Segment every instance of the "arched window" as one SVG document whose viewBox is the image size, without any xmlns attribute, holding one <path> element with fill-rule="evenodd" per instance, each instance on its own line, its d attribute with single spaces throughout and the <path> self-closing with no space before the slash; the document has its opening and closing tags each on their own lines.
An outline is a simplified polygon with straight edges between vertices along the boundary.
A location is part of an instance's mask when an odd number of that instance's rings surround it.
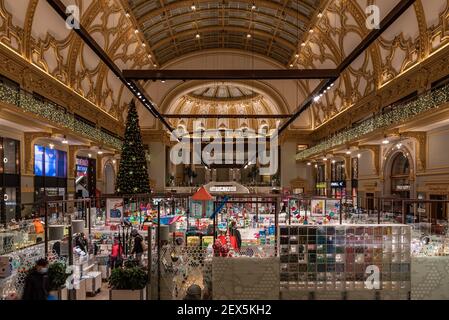
<svg viewBox="0 0 449 320">
<path fill-rule="evenodd" d="M 410 198 L 410 189 L 411 187 L 409 178 L 410 172 L 410 163 L 406 155 L 402 153 L 398 153 L 393 159 L 392 163 L 391 172 L 391 194 L 403 198 Z"/>
<path fill-rule="evenodd" d="M 392 177 L 397 176 L 408 176 L 410 173 L 410 164 L 408 158 L 402 153 L 398 153 L 393 160 L 392 167 L 391 175 Z"/>
</svg>

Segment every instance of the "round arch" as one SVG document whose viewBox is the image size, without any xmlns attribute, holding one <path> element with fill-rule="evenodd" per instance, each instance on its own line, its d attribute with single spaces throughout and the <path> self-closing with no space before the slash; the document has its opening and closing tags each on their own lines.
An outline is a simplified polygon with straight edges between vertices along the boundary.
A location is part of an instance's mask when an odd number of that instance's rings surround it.
<svg viewBox="0 0 449 320">
<path fill-rule="evenodd" d="M 115 192 L 115 188 L 116 172 L 114 166 L 114 165 L 111 160 L 107 160 L 109 161 L 106 161 L 103 168 L 104 182 L 104 188 L 103 193 L 108 194 L 114 194 Z"/>
<path fill-rule="evenodd" d="M 399 157 L 404 157 L 404 165 L 408 165 L 408 170 L 406 176 L 404 174 L 404 181 L 409 183 L 409 188 L 406 190 L 407 183 L 402 186 L 403 191 L 407 191 L 412 198 L 415 193 L 415 165 L 414 160 L 410 151 L 407 147 L 403 146 L 399 149 L 396 147 L 392 147 L 385 155 L 383 164 L 382 173 L 384 177 L 384 186 L 383 190 L 385 196 L 395 195 L 400 195 L 399 190 L 393 190 L 392 186 L 394 177 L 392 179 L 393 170 L 393 166 L 398 163 Z"/>
</svg>

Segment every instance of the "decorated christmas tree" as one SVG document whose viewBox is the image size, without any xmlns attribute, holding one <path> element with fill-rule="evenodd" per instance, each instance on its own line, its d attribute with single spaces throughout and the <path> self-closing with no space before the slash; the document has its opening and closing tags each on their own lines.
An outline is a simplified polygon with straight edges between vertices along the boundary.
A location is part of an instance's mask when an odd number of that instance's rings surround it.
<svg viewBox="0 0 449 320">
<path fill-rule="evenodd" d="M 146 158 L 142 140 L 139 122 L 139 118 L 134 100 L 132 100 L 130 104 L 127 118 L 124 141 L 122 149 L 120 164 L 116 184 L 116 194 L 125 194 L 125 195 L 149 193 L 150 191 L 149 181 Z"/>
</svg>

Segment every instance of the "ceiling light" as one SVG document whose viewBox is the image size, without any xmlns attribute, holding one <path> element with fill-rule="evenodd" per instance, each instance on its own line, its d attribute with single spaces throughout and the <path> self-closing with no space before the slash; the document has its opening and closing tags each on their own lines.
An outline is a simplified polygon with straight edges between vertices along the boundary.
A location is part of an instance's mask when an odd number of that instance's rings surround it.
<svg viewBox="0 0 449 320">
<path fill-rule="evenodd" d="M 356 157 L 361 158 L 361 154 L 360 153 L 356 155 L 358 156 Z"/>
<path fill-rule="evenodd" d="M 382 144 L 386 145 L 390 143 L 391 142 L 387 139 L 384 139 L 382 142 Z"/>
<path fill-rule="evenodd" d="M 292 64 L 290 64 L 290 67 L 293 68 L 295 66 Z"/>
<path fill-rule="evenodd" d="M 253 10 L 257 9 L 256 8 L 256 5 L 254 3 L 251 8 Z"/>
<path fill-rule="evenodd" d="M 247 34 L 247 38 L 251 38 L 252 37 L 251 34 Z"/>
<path fill-rule="evenodd" d="M 398 150 L 399 149 L 402 147 L 402 143 L 398 143 L 396 146 Z"/>
<path fill-rule="evenodd" d="M 323 159 L 323 161 L 327 162 L 325 161 L 329 160 L 325 157 Z"/>
<path fill-rule="evenodd" d="M 309 32 L 310 33 L 312 34 L 314 31 L 313 29 L 310 29 Z"/>
<path fill-rule="evenodd" d="M 310 162 L 308 162 L 307 165 L 310 166 L 313 164 Z"/>
<path fill-rule="evenodd" d="M 302 47 L 305 47 L 306 45 L 305 41 L 304 43 L 303 41 L 301 44 Z"/>
<path fill-rule="evenodd" d="M 200 34 L 196 34 L 196 38 L 199 39 L 200 38 Z"/>
<path fill-rule="evenodd" d="M 148 54 L 148 58 L 151 59 L 152 57 L 152 55 L 150 54 Z"/>
<path fill-rule="evenodd" d="M 49 145 L 50 149 L 54 149 L 54 144 L 50 143 Z"/>
<path fill-rule="evenodd" d="M 68 144 L 69 143 L 67 139 L 64 138 L 62 141 L 63 144 Z"/>
<path fill-rule="evenodd" d="M 92 154 L 89 153 L 88 156 L 90 159 L 92 156 Z"/>
<path fill-rule="evenodd" d="M 111 162 L 114 164 L 116 164 L 116 160 L 115 159 Z"/>
<path fill-rule="evenodd" d="M 101 150 L 97 152 L 100 156 L 101 155 L 103 154 L 103 150 L 102 152 Z"/>
<path fill-rule="evenodd" d="M 335 164 L 337 162 L 334 160 L 332 160 L 332 164 Z"/>
<path fill-rule="evenodd" d="M 315 164 L 315 168 L 318 168 L 318 166 L 319 165 Z"/>
<path fill-rule="evenodd" d="M 319 13 L 318 13 L 317 17 L 320 18 L 324 17 L 323 16 L 323 13 L 321 12 Z"/>
<path fill-rule="evenodd" d="M 350 149 L 349 151 L 348 149 L 346 152 L 347 155 L 350 155 L 351 153 Z"/>
<path fill-rule="evenodd" d="M 165 80 L 161 80 L 161 83 L 165 83 L 166 81 Z"/>
<path fill-rule="evenodd" d="M 194 4 L 191 6 L 191 10 L 194 11 L 196 10 L 196 6 Z"/>
<path fill-rule="evenodd" d="M 146 47 L 146 44 L 144 43 L 142 43 L 142 47 Z"/>
<path fill-rule="evenodd" d="M 156 68 L 157 66 L 157 64 L 153 64 L 153 67 Z"/>
<path fill-rule="evenodd" d="M 136 34 L 140 33 L 139 32 L 138 28 L 137 30 L 136 28 L 134 32 L 136 33 L 134 34 Z"/>
<path fill-rule="evenodd" d="M 327 86 L 327 90 L 330 90 L 331 89 L 330 85 L 328 88 Z"/>
<path fill-rule="evenodd" d="M 127 11 L 125 15 L 128 19 L 130 16 L 130 15 Z"/>
<path fill-rule="evenodd" d="M 333 83 L 329 86 L 332 87 L 334 86 L 334 83 Z"/>
<path fill-rule="evenodd" d="M 295 54 L 295 58 L 299 58 L 299 54 Z"/>
<path fill-rule="evenodd" d="M 314 96 L 314 101 L 317 102 L 320 100 L 320 96 L 316 96 L 315 98 Z"/>
</svg>

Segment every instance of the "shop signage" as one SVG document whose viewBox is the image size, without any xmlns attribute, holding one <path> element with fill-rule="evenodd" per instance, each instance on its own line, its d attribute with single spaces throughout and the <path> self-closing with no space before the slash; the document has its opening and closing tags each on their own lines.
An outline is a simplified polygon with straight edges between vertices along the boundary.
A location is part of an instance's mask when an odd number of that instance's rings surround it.
<svg viewBox="0 0 449 320">
<path fill-rule="evenodd" d="M 325 189 L 326 187 L 326 183 L 324 182 L 320 183 L 317 183 L 316 186 L 317 189 Z"/>
<path fill-rule="evenodd" d="M 331 187 L 336 188 L 342 188 L 346 187 L 346 182 L 344 181 L 334 181 L 336 182 L 331 182 Z"/>
<path fill-rule="evenodd" d="M 88 159 L 78 158 L 76 159 L 76 163 L 78 166 L 82 166 L 87 167 L 89 166 L 89 162 Z"/>
<path fill-rule="evenodd" d="M 237 187 L 235 186 L 213 186 L 211 187 L 210 188 L 210 192 L 235 192 L 237 191 Z"/>
<path fill-rule="evenodd" d="M 410 185 L 397 185 L 396 188 L 397 191 L 406 191 L 410 190 Z"/>
</svg>

